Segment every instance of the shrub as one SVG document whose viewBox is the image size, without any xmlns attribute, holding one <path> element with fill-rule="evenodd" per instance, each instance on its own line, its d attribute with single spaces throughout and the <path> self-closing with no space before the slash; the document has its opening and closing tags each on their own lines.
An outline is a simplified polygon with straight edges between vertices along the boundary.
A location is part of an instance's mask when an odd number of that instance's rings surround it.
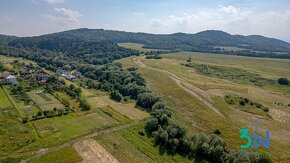
<svg viewBox="0 0 290 163">
<path fill-rule="evenodd" d="M 240 100 L 239 104 L 242 106 L 245 106 L 245 101 L 244 100 Z"/>
<path fill-rule="evenodd" d="M 289 85 L 289 80 L 286 78 L 279 78 L 278 81 L 279 84 L 282 85 Z"/>
<path fill-rule="evenodd" d="M 144 131 L 139 131 L 138 134 L 142 136 L 146 135 L 145 134 Z"/>
<path fill-rule="evenodd" d="M 90 110 L 91 107 L 89 103 L 84 99 L 80 99 L 79 102 L 80 102 L 80 106 L 82 109 L 83 110 L 88 111 L 86 110 Z"/>
<path fill-rule="evenodd" d="M 216 129 L 213 133 L 217 135 L 220 135 L 221 133 L 219 129 Z"/>
<path fill-rule="evenodd" d="M 120 102 L 122 99 L 123 98 L 121 94 L 117 91 L 114 91 L 110 93 L 110 98 L 118 102 Z"/>
<path fill-rule="evenodd" d="M 151 109 L 154 104 L 161 98 L 159 97 L 154 94 L 147 92 L 144 93 L 142 93 L 137 96 L 137 105 L 142 106 L 140 107 Z"/>
</svg>

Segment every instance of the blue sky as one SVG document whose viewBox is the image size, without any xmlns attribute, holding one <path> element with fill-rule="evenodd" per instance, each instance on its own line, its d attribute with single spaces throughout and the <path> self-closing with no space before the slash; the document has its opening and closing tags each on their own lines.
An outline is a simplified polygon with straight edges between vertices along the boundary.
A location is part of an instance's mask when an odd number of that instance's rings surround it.
<svg viewBox="0 0 290 163">
<path fill-rule="evenodd" d="M 78 28 L 100 28 L 138 32 L 159 33 L 173 33 L 177 32 L 194 33 L 205 30 L 213 29 L 226 31 L 232 34 L 241 34 L 245 35 L 258 34 L 290 41 L 290 0 L 210 0 L 129 0 L 0 0 L 0 33 L 19 36 L 30 36 L 43 34 Z"/>
</svg>

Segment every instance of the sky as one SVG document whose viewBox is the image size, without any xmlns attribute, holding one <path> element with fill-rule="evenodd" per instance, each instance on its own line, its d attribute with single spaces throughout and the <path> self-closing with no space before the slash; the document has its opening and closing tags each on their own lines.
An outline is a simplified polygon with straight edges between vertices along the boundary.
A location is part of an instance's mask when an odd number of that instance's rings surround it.
<svg viewBox="0 0 290 163">
<path fill-rule="evenodd" d="M 32 36 L 45 34 L 79 28 L 106 29 L 136 32 L 158 33 L 163 34 L 180 32 L 189 33 L 195 33 L 206 30 L 221 30 L 231 34 L 254 35 L 261 35 L 281 39 L 290 42 L 290 0 L 0 0 L 0 34 L 23 36 Z"/>
</svg>

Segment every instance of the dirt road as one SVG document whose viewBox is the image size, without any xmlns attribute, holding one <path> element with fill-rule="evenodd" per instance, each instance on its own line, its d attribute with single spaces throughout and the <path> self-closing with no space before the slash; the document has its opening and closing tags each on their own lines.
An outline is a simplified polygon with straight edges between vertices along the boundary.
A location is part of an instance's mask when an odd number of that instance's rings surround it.
<svg viewBox="0 0 290 163">
<path fill-rule="evenodd" d="M 211 104 L 209 95 L 204 91 L 197 87 L 187 82 L 186 81 L 175 74 L 166 70 L 150 67 L 146 65 L 141 61 L 139 57 L 136 57 L 132 59 L 137 65 L 145 69 L 156 71 L 166 74 L 169 77 L 174 81 L 175 81 L 178 86 L 193 96 L 197 99 L 203 104 L 216 113 L 222 117 L 225 118 L 223 114 L 215 107 Z"/>
</svg>

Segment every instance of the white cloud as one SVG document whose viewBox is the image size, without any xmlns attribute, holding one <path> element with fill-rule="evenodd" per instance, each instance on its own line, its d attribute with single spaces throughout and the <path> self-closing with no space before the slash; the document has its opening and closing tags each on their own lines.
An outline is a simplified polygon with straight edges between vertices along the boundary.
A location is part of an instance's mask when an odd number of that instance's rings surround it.
<svg viewBox="0 0 290 163">
<path fill-rule="evenodd" d="M 64 0 L 43 0 L 46 2 L 50 4 L 64 3 Z"/>
<path fill-rule="evenodd" d="M 219 10 L 226 13 L 231 14 L 238 14 L 240 11 L 241 10 L 232 6 L 231 5 L 227 7 L 225 6 L 220 5 L 219 8 L 220 6 Z"/>
<path fill-rule="evenodd" d="M 79 17 L 83 16 L 77 11 L 71 10 L 72 9 L 60 8 L 54 8 L 55 11 L 59 17 L 65 20 L 70 23 L 79 23 L 79 19 L 78 21 Z"/>
<path fill-rule="evenodd" d="M 135 16 L 144 16 L 144 14 L 140 12 L 136 12 L 132 14 Z"/>
<path fill-rule="evenodd" d="M 45 24 L 47 24 L 49 26 L 53 26 L 65 28 L 78 28 L 80 25 L 79 19 L 82 15 L 77 11 L 71 10 L 72 9 L 60 8 L 54 8 L 54 14 L 50 15 L 44 15 L 44 17 L 48 19 L 49 22 Z"/>
<path fill-rule="evenodd" d="M 290 10 L 278 12 L 279 11 L 273 11 L 269 12 L 259 13 L 246 9 L 242 9 L 231 6 L 219 6 L 218 8 L 192 14 L 185 13 L 181 15 L 170 15 L 164 18 L 155 18 L 151 20 L 151 25 L 150 32 L 159 33 L 169 33 L 183 31 L 181 32 L 193 33 L 198 32 L 203 30 L 212 29 L 223 30 L 235 34 L 242 34 L 246 35 L 253 34 L 258 34 L 272 37 L 276 37 L 288 40 L 290 36 Z"/>
</svg>

